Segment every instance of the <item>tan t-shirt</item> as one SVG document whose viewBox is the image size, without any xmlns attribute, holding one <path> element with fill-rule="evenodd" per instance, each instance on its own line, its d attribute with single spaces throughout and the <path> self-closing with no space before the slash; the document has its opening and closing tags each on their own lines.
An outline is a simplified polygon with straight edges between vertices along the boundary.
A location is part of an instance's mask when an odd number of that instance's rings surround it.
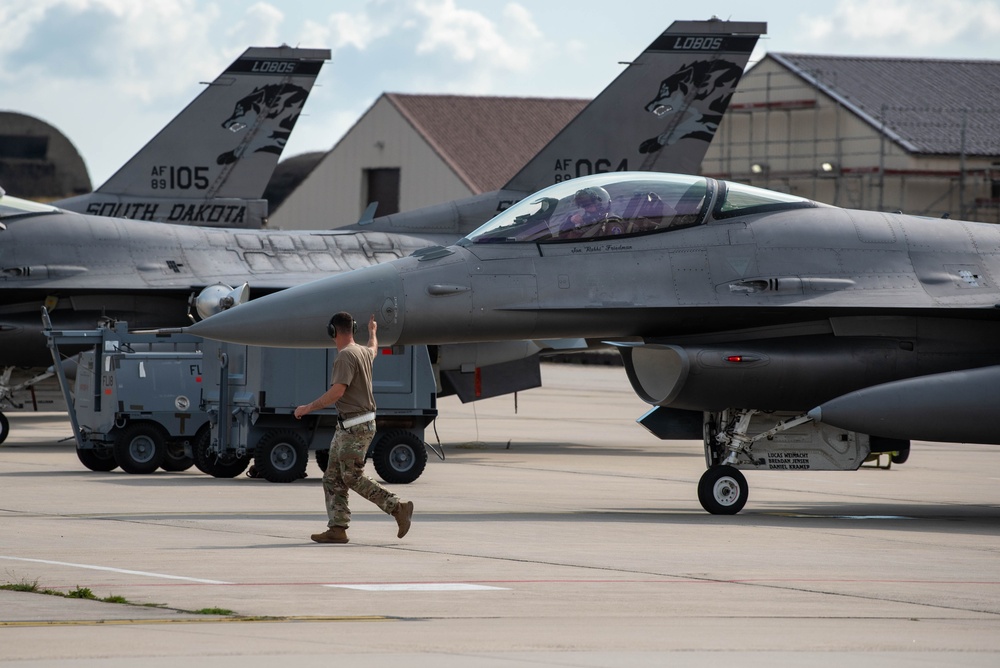
<svg viewBox="0 0 1000 668">
<path fill-rule="evenodd" d="M 331 385 L 340 383 L 348 387 L 336 406 L 338 413 L 342 419 L 377 410 L 372 390 L 372 368 L 375 352 L 367 347 L 352 343 L 337 353 L 333 363 Z"/>
</svg>

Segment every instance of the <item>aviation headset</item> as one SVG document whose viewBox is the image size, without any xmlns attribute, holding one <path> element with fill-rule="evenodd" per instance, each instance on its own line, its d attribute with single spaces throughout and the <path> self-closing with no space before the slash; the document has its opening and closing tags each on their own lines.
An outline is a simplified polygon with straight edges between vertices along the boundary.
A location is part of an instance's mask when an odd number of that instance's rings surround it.
<svg viewBox="0 0 1000 668">
<path fill-rule="evenodd" d="M 327 327 L 328 335 L 331 339 L 336 337 L 336 328 L 334 322 L 339 314 L 335 314 L 330 320 Z M 357 328 L 357 323 L 355 319 L 351 315 L 351 326 L 352 334 L 356 334 Z"/>
</svg>

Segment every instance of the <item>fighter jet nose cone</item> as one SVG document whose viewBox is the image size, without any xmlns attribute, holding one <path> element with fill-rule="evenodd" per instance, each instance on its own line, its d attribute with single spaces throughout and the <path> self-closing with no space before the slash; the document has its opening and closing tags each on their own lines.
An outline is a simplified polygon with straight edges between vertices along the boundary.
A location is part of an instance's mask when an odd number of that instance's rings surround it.
<svg viewBox="0 0 1000 668">
<path fill-rule="evenodd" d="M 815 422 L 822 422 L 822 407 L 817 407 L 807 412 L 807 416 Z"/>
<path fill-rule="evenodd" d="M 280 347 L 331 347 L 333 343 L 326 330 L 331 315 L 341 311 L 350 312 L 359 323 L 365 323 L 373 313 L 378 325 L 377 335 L 380 343 L 393 344 L 398 336 L 402 325 L 402 285 L 396 269 L 390 264 L 381 264 L 326 278 L 253 300 L 209 317 L 186 328 L 189 333 L 211 339 L 249 345 Z M 360 326 L 357 341 L 364 343 L 367 335 Z"/>
</svg>

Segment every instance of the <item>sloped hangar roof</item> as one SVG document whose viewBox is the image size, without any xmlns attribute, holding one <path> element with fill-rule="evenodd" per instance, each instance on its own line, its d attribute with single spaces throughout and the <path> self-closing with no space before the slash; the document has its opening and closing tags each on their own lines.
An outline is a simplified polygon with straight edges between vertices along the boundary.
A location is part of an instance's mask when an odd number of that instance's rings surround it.
<svg viewBox="0 0 1000 668">
<path fill-rule="evenodd" d="M 838 56 L 772 53 L 768 56 L 832 97 L 912 153 L 949 155 L 1000 156 L 1000 102 L 996 95 L 1000 88 L 1000 61 Z"/>
<path fill-rule="evenodd" d="M 386 93 L 385 97 L 429 143 L 475 194 L 499 190 L 533 157 L 586 106 L 589 100 L 580 99 L 407 94 Z"/>
</svg>

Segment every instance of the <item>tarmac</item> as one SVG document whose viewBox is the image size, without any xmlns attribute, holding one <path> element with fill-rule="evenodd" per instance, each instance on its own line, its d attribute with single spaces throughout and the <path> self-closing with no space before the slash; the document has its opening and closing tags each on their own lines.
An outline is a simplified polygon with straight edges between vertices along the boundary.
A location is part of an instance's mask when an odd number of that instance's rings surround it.
<svg viewBox="0 0 1000 668">
<path fill-rule="evenodd" d="M 325 529 L 320 472 L 312 463 L 308 478 L 283 485 L 250 478 L 214 479 L 195 470 L 137 475 L 89 472 L 77 459 L 66 414 L 59 412 L 10 412 L 11 436 L 0 447 L 0 583 L 67 594 L 125 598 L 119 603 L 22 591 L 0 591 L 0 664 L 7 666 L 241 666 L 397 665 L 411 667 L 800 666 L 1000 666 L 1000 446 L 915 443 L 907 464 L 848 472 L 748 472 L 750 500 L 739 516 L 712 516 L 701 510 L 695 488 L 705 465 L 700 442 L 658 440 L 633 421 L 649 409 L 631 391 L 622 368 L 546 364 L 541 388 L 469 405 L 446 397 L 427 440 L 444 448 L 444 462 L 433 455 L 419 480 L 390 488 L 416 504 L 412 530 L 400 541 L 392 518 L 355 496 L 349 545 L 314 545 L 308 535 Z"/>
</svg>

